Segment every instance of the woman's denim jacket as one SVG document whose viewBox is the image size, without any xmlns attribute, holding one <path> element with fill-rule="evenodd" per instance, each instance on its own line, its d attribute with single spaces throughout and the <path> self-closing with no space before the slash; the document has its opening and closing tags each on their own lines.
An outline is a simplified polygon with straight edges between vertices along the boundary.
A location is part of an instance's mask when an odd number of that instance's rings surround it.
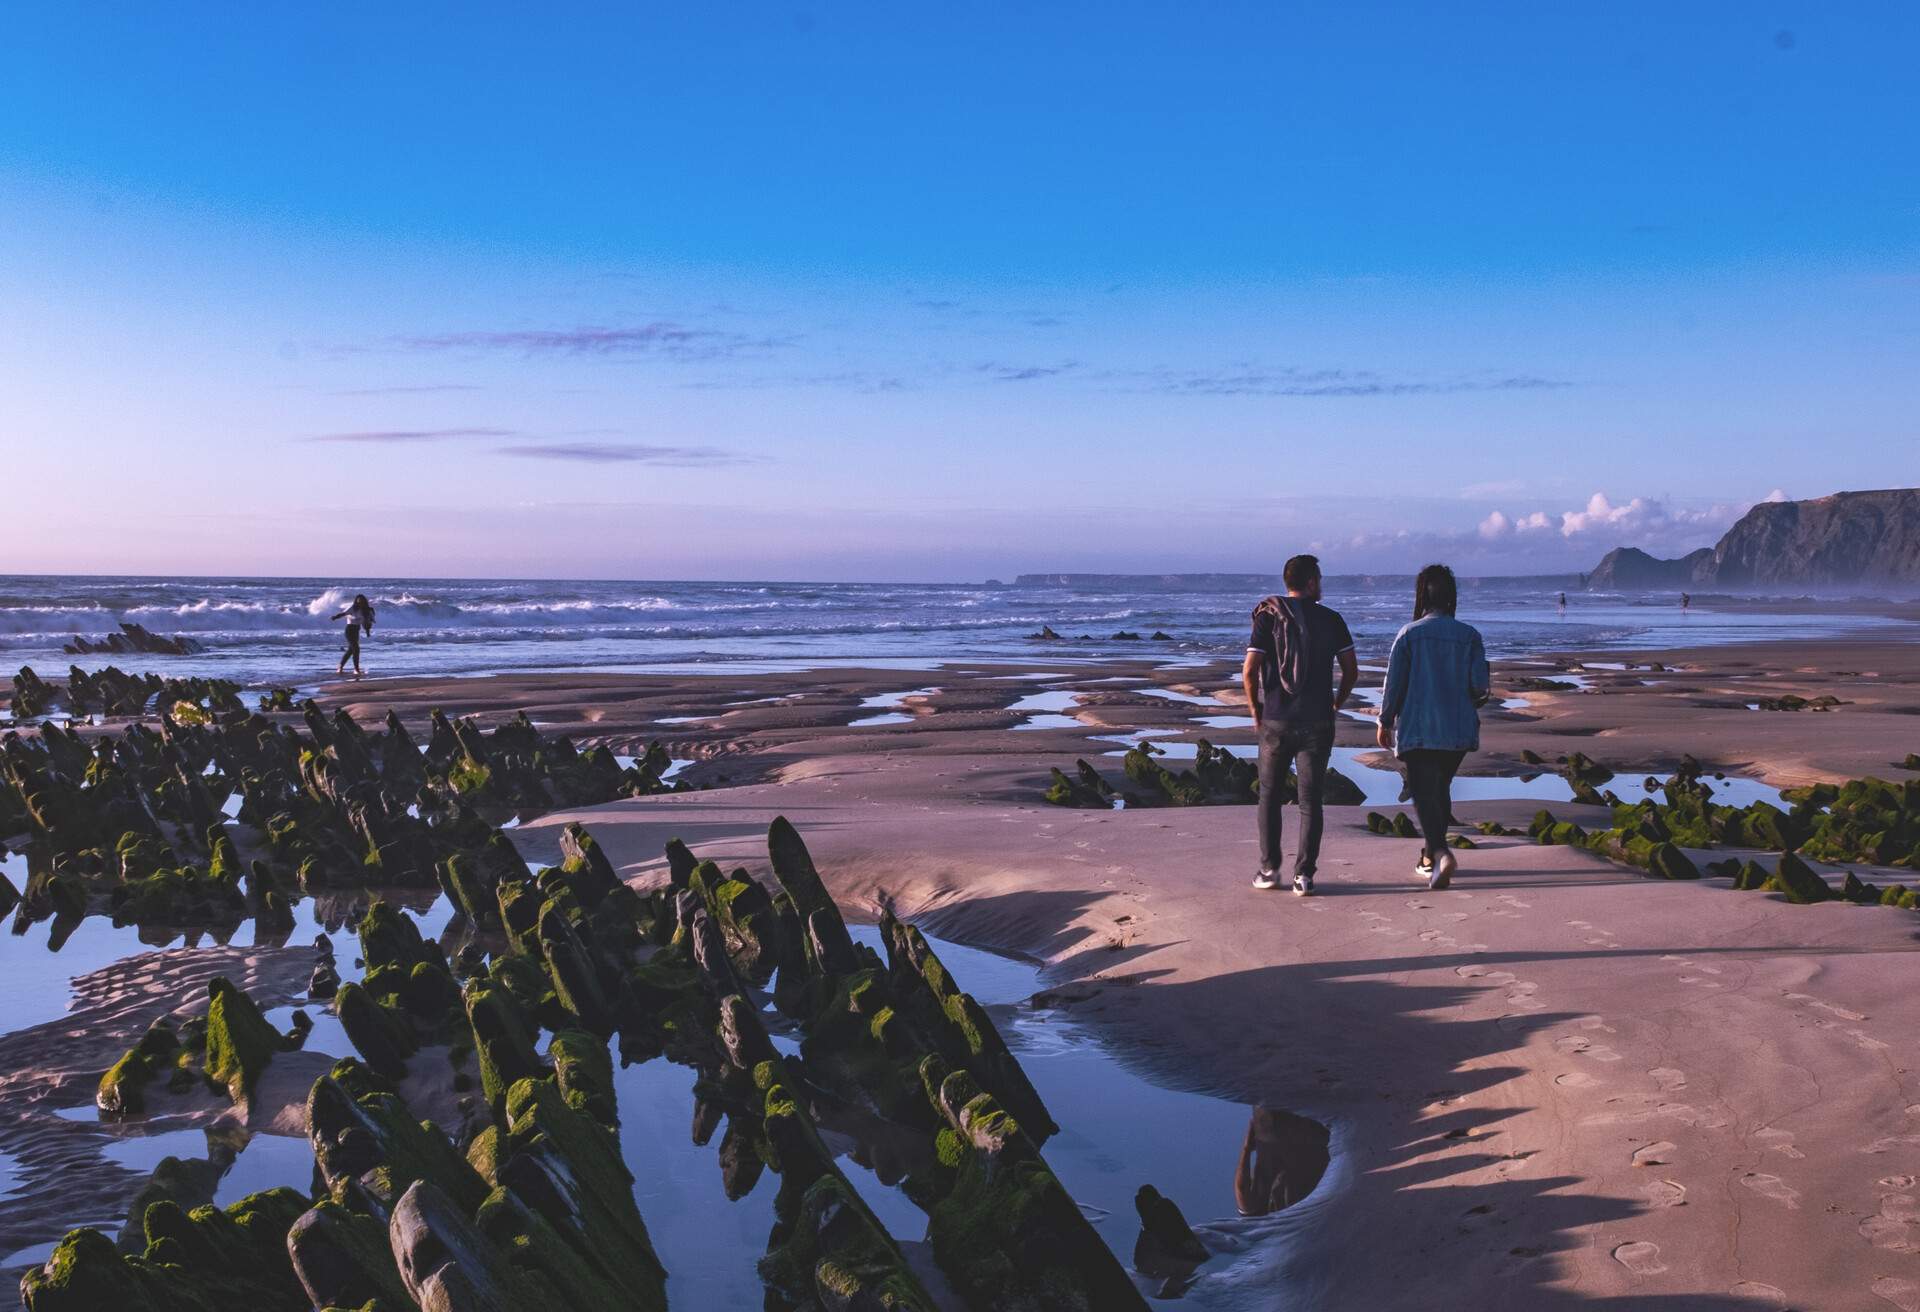
<svg viewBox="0 0 1920 1312">
<path fill-rule="evenodd" d="M 1410 623 L 1397 634 L 1391 652 L 1382 701 L 1382 719 L 1392 727 L 1397 756 L 1414 749 L 1475 750 L 1479 747 L 1479 726 L 1476 707 L 1486 701 L 1490 685 L 1490 671 L 1481 636 L 1475 628 L 1449 616 L 1434 614 Z"/>
</svg>

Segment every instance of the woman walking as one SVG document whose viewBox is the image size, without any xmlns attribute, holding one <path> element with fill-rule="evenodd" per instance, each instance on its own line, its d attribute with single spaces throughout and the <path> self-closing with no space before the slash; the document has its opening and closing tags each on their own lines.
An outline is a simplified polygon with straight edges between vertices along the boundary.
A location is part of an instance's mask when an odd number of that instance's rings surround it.
<svg viewBox="0 0 1920 1312">
<path fill-rule="evenodd" d="M 363 677 L 361 662 L 360 644 L 363 631 L 370 632 L 375 622 L 374 608 L 364 594 L 356 594 L 352 603 L 346 608 L 332 616 L 333 621 L 346 618 L 345 645 L 336 674 L 343 674 L 349 659 L 353 663 L 356 679 Z"/>
<path fill-rule="evenodd" d="M 1455 618 L 1458 584 L 1446 565 L 1431 564 L 1417 575 L 1414 620 L 1399 631 L 1391 650 L 1377 734 L 1378 746 L 1392 749 L 1404 764 L 1425 847 L 1415 873 L 1431 890 L 1445 889 L 1458 865 L 1447 841 L 1451 812 L 1451 783 L 1466 753 L 1479 747 L 1478 707 L 1488 699 L 1491 674 L 1479 631 Z"/>
</svg>

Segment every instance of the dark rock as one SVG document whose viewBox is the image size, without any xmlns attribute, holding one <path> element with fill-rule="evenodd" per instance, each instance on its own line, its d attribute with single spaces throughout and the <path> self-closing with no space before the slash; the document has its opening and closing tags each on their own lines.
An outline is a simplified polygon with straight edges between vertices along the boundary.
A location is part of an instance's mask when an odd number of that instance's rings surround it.
<svg viewBox="0 0 1920 1312">
<path fill-rule="evenodd" d="M 169 638 L 154 634 L 137 623 L 122 620 L 119 625 L 120 631 L 97 641 L 76 635 L 62 648 L 66 654 L 111 654 L 190 655 L 205 651 L 204 645 L 194 639 L 181 636 Z"/>
<path fill-rule="evenodd" d="M 405 1308 L 408 1296 L 394 1261 L 386 1226 L 370 1215 L 354 1212 L 329 1199 L 323 1200 L 297 1219 L 288 1232 L 286 1242 L 292 1263 L 313 1308 L 363 1308 L 376 1300 L 381 1307 Z"/>
<path fill-rule="evenodd" d="M 1797 904 L 1814 903 L 1829 900 L 1834 896 L 1833 890 L 1822 877 L 1793 852 L 1784 852 L 1768 885 L 1769 890 L 1782 893 L 1788 901 Z"/>
<path fill-rule="evenodd" d="M 1864 582 L 1909 583 L 1920 580 L 1920 488 L 1840 493 L 1807 501 L 1756 503 L 1711 549 L 1701 549 L 1677 561 L 1660 561 L 1630 547 L 1610 553 L 1588 579 L 1588 587 L 1669 587 L 1710 585 L 1734 589 L 1778 586 L 1851 585 Z"/>
<path fill-rule="evenodd" d="M 1149 1185 L 1142 1185 L 1136 1193 L 1135 1204 L 1142 1226 L 1142 1232 L 1135 1250 L 1135 1265 L 1146 1274 L 1171 1274 L 1168 1268 L 1190 1267 L 1206 1260 L 1211 1255 L 1192 1230 L 1178 1206 Z"/>
</svg>

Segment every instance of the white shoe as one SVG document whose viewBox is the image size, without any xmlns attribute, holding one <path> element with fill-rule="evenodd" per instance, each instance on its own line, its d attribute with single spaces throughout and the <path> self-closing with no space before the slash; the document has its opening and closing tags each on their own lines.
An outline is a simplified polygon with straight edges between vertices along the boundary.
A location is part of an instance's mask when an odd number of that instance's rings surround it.
<svg viewBox="0 0 1920 1312">
<path fill-rule="evenodd" d="M 1257 874 L 1252 883 L 1253 888 L 1257 890 L 1271 890 L 1277 887 L 1277 878 L 1275 873 L 1263 870 Z"/>
<path fill-rule="evenodd" d="M 1433 872 L 1428 882 L 1428 889 L 1436 891 L 1442 890 L 1448 887 L 1450 880 L 1458 865 L 1457 859 L 1450 850 L 1444 850 L 1433 862 Z"/>
<path fill-rule="evenodd" d="M 1312 876 L 1302 875 L 1296 875 L 1292 882 L 1292 889 L 1297 896 L 1304 897 L 1311 896 L 1314 888 Z"/>
</svg>

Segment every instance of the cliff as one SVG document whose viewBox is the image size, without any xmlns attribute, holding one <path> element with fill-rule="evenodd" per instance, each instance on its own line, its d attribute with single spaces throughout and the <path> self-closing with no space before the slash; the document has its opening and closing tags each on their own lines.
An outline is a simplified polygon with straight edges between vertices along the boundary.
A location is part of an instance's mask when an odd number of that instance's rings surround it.
<svg viewBox="0 0 1920 1312">
<path fill-rule="evenodd" d="M 1751 508 L 1710 550 L 1704 548 L 1676 560 L 1661 560 L 1633 547 L 1610 551 L 1589 577 L 1587 587 L 1625 589 L 1697 587 L 1740 589 L 1782 585 L 1801 587 L 1851 586 L 1862 583 L 1920 585 L 1920 488 L 1840 493 L 1808 501 L 1759 503 Z"/>
<path fill-rule="evenodd" d="M 1714 552 L 1713 548 L 1702 548 L 1679 559 L 1659 559 L 1638 548 L 1624 547 L 1610 551 L 1587 577 L 1586 586 L 1593 589 L 1614 590 L 1633 590 L 1696 587 L 1707 581 L 1711 573 Z"/>
</svg>

